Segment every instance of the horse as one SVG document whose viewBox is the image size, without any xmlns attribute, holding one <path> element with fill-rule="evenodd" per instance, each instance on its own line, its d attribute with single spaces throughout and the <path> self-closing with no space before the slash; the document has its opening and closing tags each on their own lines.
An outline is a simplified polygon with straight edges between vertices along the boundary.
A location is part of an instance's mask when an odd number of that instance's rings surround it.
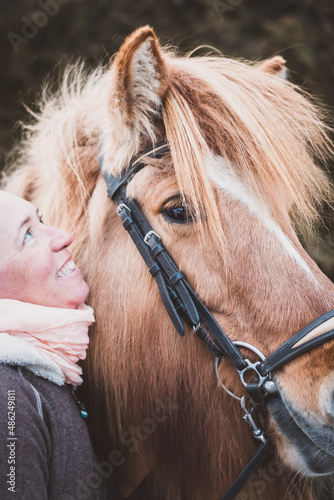
<svg viewBox="0 0 334 500">
<path fill-rule="evenodd" d="M 144 157 L 146 166 L 128 182 L 127 197 L 135 200 L 196 293 L 231 340 L 251 343 L 267 356 L 300 329 L 334 308 L 334 287 L 303 248 L 297 233 L 312 231 L 321 216 L 322 205 L 333 201 L 333 191 L 322 165 L 334 154 L 324 111 L 310 96 L 285 78 L 285 61 L 279 56 L 253 63 L 216 54 L 179 56 L 174 48 L 162 47 L 152 28 L 146 26 L 131 33 L 109 65 L 88 70 L 82 62 L 67 70 L 58 93 L 45 90 L 12 160 L 13 166 L 3 178 L 4 187 L 36 204 L 48 223 L 62 228 L 74 235 L 73 256 L 90 286 L 89 304 L 95 309 L 96 323 L 90 334 L 90 349 L 84 365 L 85 386 L 84 394 L 88 407 L 88 423 L 98 457 L 97 470 L 127 498 L 134 492 L 142 491 L 140 498 L 160 500 L 219 500 L 258 448 L 236 397 L 247 396 L 230 360 L 223 356 L 215 373 L 214 358 L 192 329 L 185 325 L 185 336 L 178 335 L 162 303 L 158 288 L 115 210 L 117 205 L 106 196 L 106 186 L 99 167 L 99 144 L 103 155 L 105 171 L 117 176 L 125 172 L 135 156 L 164 140 L 170 150 L 160 158 Z M 315 499 L 310 481 L 334 472 L 334 344 L 332 340 L 276 370 L 274 377 L 281 403 L 259 417 L 274 452 L 241 490 L 238 499 Z"/>
</svg>

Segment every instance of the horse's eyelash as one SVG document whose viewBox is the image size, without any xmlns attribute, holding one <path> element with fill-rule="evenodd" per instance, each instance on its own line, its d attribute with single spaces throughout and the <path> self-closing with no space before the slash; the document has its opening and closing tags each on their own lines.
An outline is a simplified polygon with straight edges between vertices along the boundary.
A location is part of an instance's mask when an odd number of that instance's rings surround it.
<svg viewBox="0 0 334 500">
<path fill-rule="evenodd" d="M 163 210 L 170 207 L 174 206 L 175 204 L 179 204 L 180 206 L 184 203 L 181 198 L 182 197 L 177 196 L 173 196 L 173 197 L 167 200 L 162 206 L 162 210 Z"/>
<path fill-rule="evenodd" d="M 169 208 L 171 208 L 177 205 L 178 206 L 182 206 L 182 201 L 177 199 L 173 199 L 175 200 L 170 200 L 163 205 L 163 210 Z"/>
</svg>

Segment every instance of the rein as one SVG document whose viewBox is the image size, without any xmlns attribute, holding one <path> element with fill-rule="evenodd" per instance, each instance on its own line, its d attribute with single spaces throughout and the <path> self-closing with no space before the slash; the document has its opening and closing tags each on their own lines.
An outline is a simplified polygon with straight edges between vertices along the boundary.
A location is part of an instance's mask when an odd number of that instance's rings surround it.
<svg viewBox="0 0 334 500">
<path fill-rule="evenodd" d="M 297 357 L 334 338 L 334 329 L 322 333 L 308 340 L 301 342 L 308 333 L 334 316 L 334 310 L 323 315 L 301 330 L 266 357 L 256 348 L 250 344 L 230 340 L 210 312 L 196 294 L 188 282 L 184 273 L 180 271 L 175 262 L 163 244 L 160 237 L 152 228 L 134 199 L 128 198 L 126 192 L 128 184 L 138 172 L 146 166 L 145 159 L 150 158 L 161 159 L 169 150 L 169 145 L 163 142 L 142 152 L 130 162 L 129 167 L 117 178 L 103 168 L 104 161 L 101 141 L 99 147 L 99 160 L 100 168 L 107 186 L 108 195 L 117 205 L 116 211 L 145 262 L 158 287 L 162 301 L 178 334 L 184 336 L 185 330 L 183 321 L 193 330 L 216 358 L 216 374 L 219 363 L 223 356 L 228 356 L 234 365 L 238 374 L 250 397 L 259 410 L 265 412 L 265 400 L 278 392 L 275 382 L 271 378 L 271 373 Z M 271 452 L 269 443 L 262 430 L 255 422 L 252 415 L 253 408 L 247 410 L 244 397 L 240 398 L 234 395 L 222 383 L 222 388 L 239 401 L 244 412 L 243 417 L 251 427 L 254 438 L 261 442 L 258 450 L 225 494 L 221 500 L 232 500 L 259 466 Z M 253 362 L 243 356 L 238 347 L 249 349 L 259 357 L 259 361 Z"/>
</svg>

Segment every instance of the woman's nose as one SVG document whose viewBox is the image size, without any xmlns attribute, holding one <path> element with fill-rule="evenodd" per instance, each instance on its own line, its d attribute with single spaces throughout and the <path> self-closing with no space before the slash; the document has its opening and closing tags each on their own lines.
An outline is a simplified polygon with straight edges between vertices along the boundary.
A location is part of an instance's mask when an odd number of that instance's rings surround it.
<svg viewBox="0 0 334 500">
<path fill-rule="evenodd" d="M 65 231 L 54 228 L 52 228 L 52 234 L 50 243 L 52 251 L 59 251 L 71 245 L 73 240 L 71 235 Z"/>
</svg>

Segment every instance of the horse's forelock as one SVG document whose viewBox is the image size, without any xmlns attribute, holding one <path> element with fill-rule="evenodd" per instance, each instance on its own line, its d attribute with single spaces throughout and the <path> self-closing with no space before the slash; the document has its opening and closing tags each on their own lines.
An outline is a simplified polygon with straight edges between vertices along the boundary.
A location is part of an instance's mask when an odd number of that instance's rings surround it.
<svg viewBox="0 0 334 500">
<path fill-rule="evenodd" d="M 265 199 L 275 217 L 280 221 L 285 220 L 285 214 L 290 207 L 293 219 L 299 219 L 311 226 L 318 216 L 322 203 L 334 200 L 327 176 L 317 164 L 317 160 L 325 161 L 333 149 L 326 127 L 321 120 L 324 113 L 294 86 L 250 64 L 218 57 L 172 60 L 172 80 L 163 111 L 164 122 L 172 152 L 176 174 L 181 188 L 193 202 L 196 208 L 202 202 L 212 215 L 212 224 L 219 233 L 212 192 L 207 180 L 206 161 L 210 152 L 220 155 L 229 161 L 252 191 L 258 196 Z"/>
</svg>

